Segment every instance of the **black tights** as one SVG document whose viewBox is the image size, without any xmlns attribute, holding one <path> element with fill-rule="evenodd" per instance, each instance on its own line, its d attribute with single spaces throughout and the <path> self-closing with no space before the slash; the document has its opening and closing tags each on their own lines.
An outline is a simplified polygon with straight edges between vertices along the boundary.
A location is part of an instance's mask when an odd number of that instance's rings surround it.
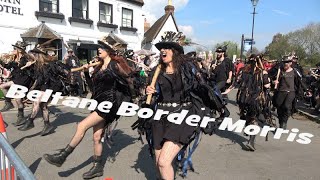
<svg viewBox="0 0 320 180">
<path fill-rule="evenodd" d="M 31 112 L 30 118 L 34 119 L 36 116 L 39 110 L 40 109 L 41 109 L 44 121 L 47 122 L 49 121 L 49 114 L 48 105 L 47 107 L 48 103 L 46 102 L 34 102 L 33 105 L 32 114 Z"/>
</svg>

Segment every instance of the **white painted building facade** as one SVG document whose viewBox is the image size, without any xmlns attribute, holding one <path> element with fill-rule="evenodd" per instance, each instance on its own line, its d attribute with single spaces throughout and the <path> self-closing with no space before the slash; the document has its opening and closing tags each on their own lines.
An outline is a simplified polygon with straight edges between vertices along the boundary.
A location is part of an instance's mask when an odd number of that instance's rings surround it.
<svg viewBox="0 0 320 180">
<path fill-rule="evenodd" d="M 156 43 L 160 42 L 161 38 L 161 36 L 163 36 L 165 31 L 179 32 L 179 31 L 174 15 L 174 9 L 175 9 L 170 0 L 169 0 L 168 5 L 164 8 L 165 12 L 163 16 L 158 19 L 144 34 L 144 38 L 141 44 L 142 44 L 142 49 L 147 49 L 158 54 L 160 52 L 159 51 L 155 46 Z"/>
<path fill-rule="evenodd" d="M 176 27 L 176 23 L 175 25 L 174 19 L 172 14 L 170 14 L 170 15 L 159 32 L 156 37 L 152 42 L 151 45 L 152 45 L 152 49 L 150 49 L 154 52 L 160 53 L 159 52 L 159 51 L 154 45 L 159 42 L 161 41 L 161 36 L 163 36 L 166 31 L 178 32 L 178 29 Z"/>
<path fill-rule="evenodd" d="M 80 42 L 91 42 L 95 43 L 104 36 L 112 33 L 123 40 L 127 43 L 127 49 L 140 50 L 144 34 L 144 20 L 142 8 L 143 4 L 143 0 L 0 0 L 0 53 L 5 53 L 12 50 L 12 45 L 18 40 L 22 40 L 20 36 L 30 28 L 36 27 L 43 22 L 51 29 L 61 36 L 63 41 L 62 45 L 62 54 L 66 52 L 66 48 L 63 44 L 69 44 L 71 40 L 77 40 Z"/>
</svg>

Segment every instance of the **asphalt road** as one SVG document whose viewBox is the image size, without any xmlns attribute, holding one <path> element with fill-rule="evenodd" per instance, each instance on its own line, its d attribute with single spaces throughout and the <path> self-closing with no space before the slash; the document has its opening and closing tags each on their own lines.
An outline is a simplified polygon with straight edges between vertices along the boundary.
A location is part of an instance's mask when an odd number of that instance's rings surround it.
<svg viewBox="0 0 320 180">
<path fill-rule="evenodd" d="M 241 133 L 236 133 L 225 131 L 219 131 L 215 134 L 211 136 L 203 136 L 200 144 L 193 156 L 193 163 L 195 168 L 195 172 L 188 172 L 188 179 L 215 179 L 219 180 L 228 179 L 244 180 L 253 179 L 316 179 L 320 179 L 320 151 L 319 124 L 308 120 L 305 117 L 299 116 L 295 119 L 290 118 L 287 129 L 296 128 L 301 132 L 306 132 L 315 135 L 311 139 L 311 143 L 307 145 L 286 141 L 287 135 L 279 139 L 273 139 L 273 135 L 269 135 L 269 141 L 265 141 L 263 137 L 258 136 L 256 140 L 256 146 L 257 150 L 255 152 L 247 151 L 243 144 L 249 139 Z M 41 158 L 44 153 L 53 153 L 57 150 L 65 147 L 71 139 L 76 129 L 77 123 L 89 114 L 88 110 L 70 108 L 61 105 L 57 106 L 51 106 L 50 110 L 56 114 L 50 114 L 50 119 L 57 128 L 53 134 L 44 137 L 38 136 L 43 127 L 43 122 L 40 115 L 35 121 L 35 128 L 25 132 L 19 131 L 10 123 L 16 120 L 17 109 L 2 113 L 5 121 L 10 125 L 6 128 L 9 141 L 25 163 L 39 180 L 49 180 L 68 179 L 75 180 L 82 179 L 82 174 L 91 168 L 91 157 L 93 153 L 92 143 L 92 129 L 88 130 L 82 142 L 68 158 L 64 165 L 59 168 L 49 164 Z M 146 144 L 142 145 L 138 138 L 137 132 L 130 129 L 130 125 L 134 122 L 136 118 L 133 117 L 129 118 L 122 118 L 119 123 L 114 137 L 115 143 L 111 149 L 105 145 L 104 157 L 105 161 L 104 176 L 96 179 L 112 178 L 115 180 L 155 179 L 155 167 L 153 161 L 148 154 L 148 147 Z M 231 112 L 231 118 L 235 121 L 239 119 L 238 110 L 234 102 L 235 90 L 229 96 L 231 101 L 228 106 Z M 27 108 L 27 114 L 30 114 L 30 108 Z M 178 174 L 176 179 L 182 179 Z"/>
</svg>

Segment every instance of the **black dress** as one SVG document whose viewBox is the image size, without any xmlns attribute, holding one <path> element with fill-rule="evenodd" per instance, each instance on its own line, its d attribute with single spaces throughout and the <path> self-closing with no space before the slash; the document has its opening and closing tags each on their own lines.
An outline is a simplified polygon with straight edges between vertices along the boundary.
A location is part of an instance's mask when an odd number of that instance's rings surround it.
<svg viewBox="0 0 320 180">
<path fill-rule="evenodd" d="M 49 89 L 53 90 L 53 93 L 58 92 L 64 92 L 64 81 L 67 81 L 68 77 L 70 73 L 70 69 L 63 64 L 63 63 L 59 61 L 55 61 L 42 65 L 44 66 L 39 69 L 37 69 L 34 65 L 33 67 L 35 82 L 32 89 L 44 91 L 47 89 Z"/>
<path fill-rule="evenodd" d="M 158 104 L 156 109 L 160 109 L 171 112 L 168 114 L 174 113 L 179 113 L 183 110 L 187 110 L 189 111 L 185 118 L 187 117 L 192 114 L 197 114 L 196 110 L 192 104 L 187 102 L 183 102 L 183 85 L 180 73 L 174 74 L 167 74 L 163 73 L 159 75 L 157 82 L 158 82 L 158 88 L 160 91 L 160 95 L 157 102 Z M 152 121 L 152 125 L 153 145 L 155 149 L 161 149 L 165 141 L 170 141 L 184 145 L 188 144 L 190 139 L 194 133 L 197 127 L 190 126 L 185 123 L 185 119 L 183 120 L 182 124 L 175 124 L 167 120 L 167 116 L 163 116 L 159 121 L 156 120 Z M 172 107 L 164 106 L 160 103 L 176 103 L 180 104 L 185 103 L 189 104 L 186 106 L 182 106 Z"/>
<path fill-rule="evenodd" d="M 93 84 L 92 91 L 92 99 L 96 100 L 99 104 L 104 101 L 108 101 L 112 103 L 113 104 L 111 109 L 109 113 L 106 113 L 101 111 L 97 109 L 94 111 L 98 113 L 99 117 L 100 116 L 106 120 L 106 123 L 109 123 L 119 118 L 120 116 L 116 114 L 117 111 L 120 105 L 120 101 L 128 101 L 129 98 L 126 100 L 124 98 L 126 95 L 118 91 L 120 90 L 119 83 L 120 85 L 119 80 L 121 77 L 116 66 L 117 66 L 117 62 L 113 60 L 111 60 L 108 65 L 106 69 L 97 71 L 97 72 L 92 75 L 92 80 Z M 123 90 L 126 88 L 122 86 Z"/>
<path fill-rule="evenodd" d="M 25 66 L 28 61 L 27 58 L 25 58 L 24 56 L 20 58 L 19 63 L 13 61 L 8 64 L 4 65 L 4 67 L 8 69 L 12 69 L 11 76 L 12 76 L 11 79 L 14 83 L 15 84 L 24 86 L 28 88 L 32 85 L 32 80 L 33 72 L 29 69 L 28 68 L 21 70 L 20 68 L 24 66 Z"/>
</svg>

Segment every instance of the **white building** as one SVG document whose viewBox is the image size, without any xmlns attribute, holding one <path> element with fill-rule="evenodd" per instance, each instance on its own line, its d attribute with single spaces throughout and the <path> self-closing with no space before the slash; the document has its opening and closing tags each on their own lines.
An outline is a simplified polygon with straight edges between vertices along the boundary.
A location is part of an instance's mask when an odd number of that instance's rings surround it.
<svg viewBox="0 0 320 180">
<path fill-rule="evenodd" d="M 159 52 L 157 48 L 153 46 L 161 40 L 161 36 L 165 34 L 163 33 L 167 31 L 179 32 L 179 30 L 176 21 L 174 17 L 174 11 L 175 9 L 173 5 L 171 0 L 168 0 L 168 5 L 164 8 L 165 12 L 165 14 L 161 17 L 145 32 L 143 41 L 142 42 L 142 49 L 145 49 L 150 50 L 154 52 Z"/>
<path fill-rule="evenodd" d="M 144 4 L 143 0 L 0 0 L 0 53 L 4 53 L 13 50 L 11 45 L 22 38 L 33 45 L 37 43 L 41 43 L 53 37 L 60 38 L 53 43 L 59 50 L 60 60 L 65 53 L 67 47 L 73 48 L 80 59 L 91 59 L 95 54 L 96 45 L 98 40 L 104 36 L 108 36 L 115 41 L 123 44 L 124 48 L 136 50 L 141 49 L 141 43 L 144 33 L 144 20 L 142 8 Z M 29 46 L 28 49 L 33 48 Z"/>
</svg>

